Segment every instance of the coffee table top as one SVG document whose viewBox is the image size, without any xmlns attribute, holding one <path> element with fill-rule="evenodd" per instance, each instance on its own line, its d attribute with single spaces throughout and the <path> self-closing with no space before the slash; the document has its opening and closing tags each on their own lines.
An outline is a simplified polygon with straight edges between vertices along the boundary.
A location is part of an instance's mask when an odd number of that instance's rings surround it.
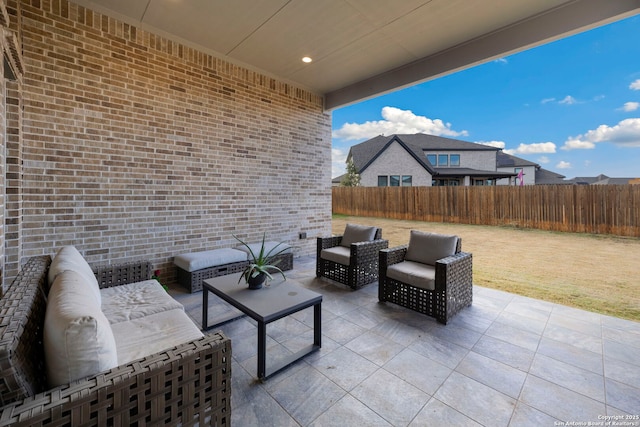
<svg viewBox="0 0 640 427">
<path fill-rule="evenodd" d="M 278 319 L 300 310 L 322 302 L 322 295 L 302 287 L 296 282 L 290 279 L 285 280 L 280 276 L 274 276 L 274 281 L 266 282 L 270 285 L 254 290 L 248 288 L 247 284 L 242 281 L 238 283 L 241 273 L 215 277 L 203 281 L 203 292 L 210 291 L 255 320 L 267 323 Z"/>
</svg>

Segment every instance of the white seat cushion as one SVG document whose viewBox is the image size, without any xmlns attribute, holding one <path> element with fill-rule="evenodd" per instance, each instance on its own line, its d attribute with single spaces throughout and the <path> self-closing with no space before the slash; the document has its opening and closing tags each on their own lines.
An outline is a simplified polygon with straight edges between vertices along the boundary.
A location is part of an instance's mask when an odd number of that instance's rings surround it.
<svg viewBox="0 0 640 427">
<path fill-rule="evenodd" d="M 245 261 L 247 260 L 247 255 L 245 252 L 229 248 L 222 248 L 206 251 L 196 252 L 178 255 L 174 257 L 174 264 L 184 270 L 190 272 L 216 266 Z"/>
<path fill-rule="evenodd" d="M 377 229 L 378 228 L 368 226 L 353 224 L 346 224 L 345 231 L 341 240 L 340 245 L 348 248 L 352 243 L 356 243 L 366 241 L 374 241 Z"/>
<path fill-rule="evenodd" d="M 118 363 L 122 365 L 137 359 L 172 348 L 180 344 L 201 338 L 203 334 L 190 319 L 182 309 L 174 309 L 132 320 L 113 324 L 112 328 L 116 343 Z"/>
<path fill-rule="evenodd" d="M 331 248 L 323 249 L 320 256 L 321 258 L 338 263 L 344 265 L 350 265 L 350 249 L 346 247 L 340 246 L 336 246 Z"/>
<path fill-rule="evenodd" d="M 409 284 L 416 287 L 431 291 L 435 290 L 435 268 L 436 267 L 411 261 L 405 261 L 389 266 L 387 269 L 386 276 L 401 282 Z"/>
<path fill-rule="evenodd" d="M 102 289 L 102 311 L 111 324 L 122 322 L 173 309 L 183 309 L 182 305 L 168 294 L 157 280 L 147 280 L 141 282 L 126 284 Z"/>
<path fill-rule="evenodd" d="M 410 239 L 406 255 L 404 260 L 418 262 L 423 264 L 434 265 L 438 260 L 455 254 L 458 238 L 456 235 L 446 235 L 412 230 L 410 234 Z"/>
<path fill-rule="evenodd" d="M 49 385 L 53 387 L 102 372 L 118 366 L 116 344 L 108 321 L 100 309 L 84 276 L 74 271 L 68 270 L 58 274 L 49 292 L 44 325 L 44 349 Z"/>
<path fill-rule="evenodd" d="M 73 246 L 65 246 L 59 250 L 53 259 L 48 272 L 48 281 L 51 286 L 58 274 L 68 270 L 74 271 L 82 275 L 85 279 L 86 285 L 91 286 L 92 291 L 97 300 L 99 305 L 101 304 L 101 298 L 99 284 L 92 269 L 77 249 Z"/>
</svg>

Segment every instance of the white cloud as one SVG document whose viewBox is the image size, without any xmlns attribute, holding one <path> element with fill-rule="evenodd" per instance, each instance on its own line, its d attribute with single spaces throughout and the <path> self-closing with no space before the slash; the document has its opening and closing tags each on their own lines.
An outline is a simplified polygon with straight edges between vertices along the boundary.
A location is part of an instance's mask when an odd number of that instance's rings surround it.
<svg viewBox="0 0 640 427">
<path fill-rule="evenodd" d="M 546 98 L 542 100 L 541 99 L 541 104 L 546 104 L 552 102 L 553 102 L 557 99 L 555 98 Z"/>
<path fill-rule="evenodd" d="M 343 174 L 346 172 L 346 161 L 347 153 L 340 149 L 336 148 L 332 148 L 332 172 L 331 177 L 334 178 Z"/>
<path fill-rule="evenodd" d="M 402 110 L 398 108 L 386 106 L 382 109 L 381 114 L 384 120 L 374 121 L 368 121 L 362 124 L 354 123 L 346 123 L 339 129 L 333 132 L 332 137 L 347 140 L 358 140 L 371 138 L 379 135 L 408 134 L 423 133 L 441 136 L 468 136 L 468 131 L 452 131 L 450 123 L 445 123 L 439 119 L 431 119 L 424 116 L 418 116 L 409 110 Z"/>
<path fill-rule="evenodd" d="M 526 154 L 549 153 L 556 153 L 556 145 L 552 142 L 542 142 L 544 143 L 521 144 L 515 149 L 505 149 L 504 152 L 511 155 L 520 154 Z"/>
<path fill-rule="evenodd" d="M 640 79 L 638 79 L 636 80 L 630 84 L 629 89 L 634 90 L 640 90 Z"/>
<path fill-rule="evenodd" d="M 477 141 L 476 143 L 483 145 L 489 146 L 497 148 L 504 149 L 506 145 L 505 142 L 501 141 Z"/>
<path fill-rule="evenodd" d="M 556 166 L 557 169 L 569 169 L 572 167 L 570 162 L 560 161 Z"/>
<path fill-rule="evenodd" d="M 611 127 L 606 125 L 601 125 L 596 129 L 590 130 L 584 134 L 569 138 L 564 144 L 562 150 L 583 149 L 594 149 L 596 143 L 609 142 L 619 146 L 632 147 L 640 147 L 640 118 L 626 119 Z"/>
<path fill-rule="evenodd" d="M 626 112 L 630 112 L 638 110 L 639 107 L 640 109 L 640 102 L 626 102 L 622 108 L 620 109 Z"/>
<path fill-rule="evenodd" d="M 499 58 L 495 60 L 494 61 L 494 62 L 503 64 L 507 64 L 508 62 L 509 61 L 505 58 Z"/>
<path fill-rule="evenodd" d="M 567 105 L 572 105 L 577 103 L 577 100 L 571 96 L 568 95 L 563 99 L 557 102 L 560 104 Z"/>
<path fill-rule="evenodd" d="M 538 163 L 543 164 L 547 164 L 551 161 L 550 160 L 547 156 L 542 156 L 538 159 Z"/>
</svg>

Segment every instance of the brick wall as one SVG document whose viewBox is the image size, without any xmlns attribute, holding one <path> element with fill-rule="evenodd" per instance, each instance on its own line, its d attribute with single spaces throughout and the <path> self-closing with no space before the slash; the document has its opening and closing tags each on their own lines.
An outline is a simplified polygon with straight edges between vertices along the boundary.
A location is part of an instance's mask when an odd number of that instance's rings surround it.
<svg viewBox="0 0 640 427">
<path fill-rule="evenodd" d="M 22 97 L 24 107 L 21 142 L 23 167 L 21 183 L 22 201 L 20 252 L 23 257 L 51 253 L 63 245 L 74 243 L 90 263 L 149 257 L 162 272 L 162 281 L 173 282 L 172 257 L 178 253 L 236 245 L 232 234 L 257 241 L 263 232 L 270 238 L 286 241 L 296 246 L 296 256 L 314 252 L 314 236 L 330 233 L 330 114 L 323 112 L 323 97 L 238 66 L 65 1 L 21 1 L 21 31 L 25 69 Z M 298 231 L 307 231 L 308 239 L 298 240 Z"/>
</svg>

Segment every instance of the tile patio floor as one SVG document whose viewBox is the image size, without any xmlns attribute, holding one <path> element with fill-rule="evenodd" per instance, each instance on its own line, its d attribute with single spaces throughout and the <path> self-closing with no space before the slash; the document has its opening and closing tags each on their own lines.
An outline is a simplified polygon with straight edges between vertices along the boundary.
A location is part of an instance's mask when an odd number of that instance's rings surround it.
<svg viewBox="0 0 640 427">
<path fill-rule="evenodd" d="M 295 269 L 286 276 L 323 295 L 322 314 L 322 348 L 261 383 L 256 378 L 256 327 L 252 319 L 242 318 L 219 327 L 232 339 L 232 426 L 557 426 L 564 422 L 606 424 L 605 416 L 640 416 L 640 324 L 476 286 L 472 306 L 459 314 L 445 326 L 430 318 L 391 304 L 377 302 L 377 283 L 355 291 L 326 279 L 315 279 L 315 258 L 303 257 L 294 259 Z M 268 336 L 267 364 L 271 357 L 294 352 L 313 341 L 313 312 L 310 308 L 267 326 Z M 184 304 L 187 311 L 197 324 L 201 323 L 201 292 L 190 295 L 173 288 L 171 294 Z M 220 313 L 233 309 L 212 295 L 210 299 L 210 322 Z M 633 425 L 640 426 L 640 421 L 620 419 Z"/>
</svg>

